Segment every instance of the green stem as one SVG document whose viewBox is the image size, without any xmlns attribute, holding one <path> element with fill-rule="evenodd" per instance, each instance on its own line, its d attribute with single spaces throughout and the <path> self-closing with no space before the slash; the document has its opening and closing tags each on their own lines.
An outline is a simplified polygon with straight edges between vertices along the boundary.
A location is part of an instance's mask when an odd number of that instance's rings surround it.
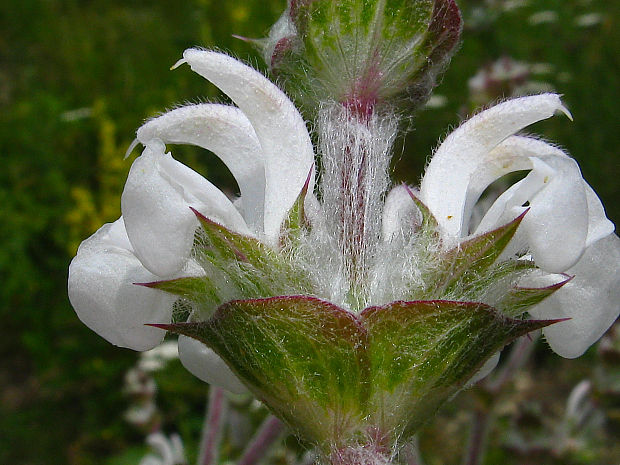
<svg viewBox="0 0 620 465">
<path fill-rule="evenodd" d="M 200 447 L 198 465 L 212 465 L 217 463 L 217 458 L 222 437 L 223 427 L 226 415 L 227 404 L 223 388 L 211 386 L 209 393 L 208 409 L 203 428 L 203 435 Z"/>
</svg>

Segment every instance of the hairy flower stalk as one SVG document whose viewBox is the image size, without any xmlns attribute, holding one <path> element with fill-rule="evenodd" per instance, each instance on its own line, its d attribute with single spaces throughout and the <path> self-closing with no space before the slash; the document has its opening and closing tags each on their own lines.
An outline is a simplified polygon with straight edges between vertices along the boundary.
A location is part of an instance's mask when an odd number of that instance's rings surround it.
<svg viewBox="0 0 620 465">
<path fill-rule="evenodd" d="M 343 296 L 334 295 L 334 301 L 339 302 L 356 311 L 360 311 L 369 303 L 371 291 L 370 286 L 370 269 L 376 258 L 377 247 L 381 240 L 381 225 L 384 197 L 389 186 L 389 166 L 392 146 L 397 130 L 396 116 L 373 113 L 361 116 L 349 107 L 339 104 L 332 104 L 320 109 L 318 119 L 318 132 L 322 166 L 321 175 L 321 190 L 322 210 L 325 218 L 333 217 L 336 221 L 328 221 L 325 225 L 328 235 L 335 239 L 330 243 L 336 244 L 337 253 L 333 255 L 328 251 L 338 262 L 321 257 L 321 262 L 327 265 L 325 272 L 329 274 L 330 268 L 338 272 L 336 289 L 346 290 L 347 294 Z M 343 286 L 340 282 L 348 283 Z"/>
<path fill-rule="evenodd" d="M 313 116 L 319 144 L 314 148 L 303 118 L 289 98 L 262 74 L 227 55 L 209 50 L 188 49 L 180 61 L 228 94 L 234 105 L 200 104 L 177 108 L 145 123 L 136 133 L 145 150 L 133 163 L 121 200 L 122 218 L 103 227 L 81 245 L 69 268 L 69 297 L 79 317 L 96 332 L 117 345 L 143 351 L 160 343 L 166 330 L 179 335 L 179 356 L 186 368 L 202 380 L 236 392 L 249 391 L 304 440 L 318 449 L 320 462 L 333 465 L 380 465 L 392 463 L 421 425 L 462 388 L 492 370 L 504 345 L 539 328 L 553 350 L 564 357 L 577 357 L 593 344 L 618 316 L 620 243 L 597 195 L 582 177 L 576 162 L 554 145 L 516 133 L 561 111 L 570 116 L 557 95 L 543 94 L 506 101 L 467 120 L 438 146 L 418 187 L 390 185 L 388 170 L 398 126 L 397 109 L 426 97 L 457 43 L 462 22 L 454 0 L 293 0 L 262 46 L 271 68 Z M 240 197 L 232 200 L 165 150 L 172 144 L 191 144 L 210 150 L 225 163 L 239 184 Z M 480 196 L 491 183 L 514 171 L 528 171 L 487 209 L 474 215 Z M 315 166 L 321 166 L 315 189 Z"/>
</svg>

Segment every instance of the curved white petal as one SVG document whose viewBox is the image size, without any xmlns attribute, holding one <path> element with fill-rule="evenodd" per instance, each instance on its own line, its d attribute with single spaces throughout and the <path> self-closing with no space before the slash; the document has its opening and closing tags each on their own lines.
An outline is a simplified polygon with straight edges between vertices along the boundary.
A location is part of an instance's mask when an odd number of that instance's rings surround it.
<svg viewBox="0 0 620 465">
<path fill-rule="evenodd" d="M 105 225 L 92 236 L 83 242 L 69 268 L 68 292 L 71 303 L 81 321 L 98 334 L 117 346 L 143 351 L 156 346 L 163 338 L 165 332 L 156 328 L 145 326 L 146 323 L 169 323 L 175 297 L 156 290 L 135 285 L 134 283 L 154 281 L 158 278 L 146 270 L 128 248 L 129 244 L 121 218 L 114 223 Z"/>
<path fill-rule="evenodd" d="M 587 200 L 582 177 L 577 163 L 569 157 L 543 157 L 531 159 L 533 169 L 526 178 L 515 184 L 497 199 L 483 219 L 477 231 L 483 232 L 510 221 L 523 211 L 523 204 L 529 201 L 529 210 L 504 254 L 510 253 L 523 247 L 529 250 L 538 266 L 549 272 L 556 273 L 563 272 L 576 263 L 584 251 L 589 224 Z"/>
<path fill-rule="evenodd" d="M 411 196 L 408 187 L 404 185 L 400 185 L 393 188 L 388 194 L 385 201 L 382 220 L 382 236 L 384 241 L 390 241 L 396 236 L 405 234 L 414 231 L 415 227 L 421 223 L 420 213 Z"/>
<path fill-rule="evenodd" d="M 234 393 L 246 393 L 247 389 L 232 372 L 221 358 L 205 345 L 199 341 L 185 336 L 179 336 L 178 342 L 179 354 L 180 359 L 185 368 L 195 376 L 204 382 L 222 387 Z"/>
<path fill-rule="evenodd" d="M 529 168 L 524 165 L 524 158 L 517 153 L 512 155 L 506 152 L 500 157 L 493 151 L 501 142 L 523 128 L 540 120 L 551 117 L 558 110 L 568 113 L 561 103 L 559 96 L 552 94 L 541 95 L 519 98 L 502 103 L 480 113 L 463 124 L 446 138 L 434 154 L 422 180 L 420 192 L 421 199 L 428 207 L 448 234 L 459 237 L 467 234 L 467 229 L 473 206 L 486 187 L 495 180 L 510 172 Z"/>
<path fill-rule="evenodd" d="M 198 222 L 194 214 L 189 207 L 193 207 L 209 218 L 235 231 L 246 234 L 250 233 L 242 217 L 225 195 L 208 181 L 191 169 L 164 153 L 165 146 L 158 140 L 151 140 L 141 156 L 133 162 L 121 199 L 121 207 L 128 235 L 136 255 L 147 269 L 158 276 L 166 277 L 182 269 L 189 258 Z"/>
<path fill-rule="evenodd" d="M 511 136 L 492 150 L 489 157 L 492 162 L 502 166 L 498 173 L 500 175 L 519 170 L 532 170 L 524 179 L 516 183 L 508 189 L 493 203 L 476 228 L 475 234 L 481 234 L 496 228 L 511 221 L 522 213 L 523 209 L 514 207 L 520 207 L 529 200 L 546 185 L 545 179 L 550 177 L 553 173 L 553 169 L 544 163 L 537 163 L 536 158 L 548 157 L 569 158 L 566 154 L 559 149 L 543 141 L 527 137 Z"/>
<path fill-rule="evenodd" d="M 596 242 L 612 233 L 615 229 L 614 225 L 606 216 L 604 208 L 601 201 L 594 191 L 591 186 L 584 181 L 583 182 L 586 194 L 589 218 L 588 233 L 586 240 L 586 247 L 588 247 Z"/>
<path fill-rule="evenodd" d="M 314 157 L 312 145 L 303 119 L 293 104 L 279 88 L 257 71 L 227 55 L 211 51 L 189 49 L 184 52 L 182 61 L 187 62 L 193 70 L 210 81 L 228 95 L 243 112 L 251 123 L 260 142 L 264 156 L 266 180 L 264 230 L 267 241 L 275 245 L 279 237 L 281 225 L 288 211 L 298 197 L 306 181 L 308 174 L 312 172 L 309 191 L 313 192 L 314 176 Z"/>
<path fill-rule="evenodd" d="M 241 192 L 244 217 L 248 225 L 256 232 L 262 232 L 263 224 L 265 180 L 263 156 L 260 144 L 250 122 L 239 109 L 231 106 L 214 104 L 197 104 L 183 107 L 173 110 L 147 122 L 137 130 L 137 139 L 146 146 L 154 139 L 160 139 L 165 143 L 197 145 L 213 152 L 224 162 L 238 183 Z"/>
<path fill-rule="evenodd" d="M 522 206 L 536 195 L 539 191 L 545 187 L 547 179 L 553 174 L 553 170 L 545 163 L 536 159 L 531 159 L 533 169 L 532 169 L 525 178 L 514 184 L 498 197 L 484 215 L 474 233 L 476 236 L 492 230 L 513 220 L 518 216 L 522 214 L 526 208 Z"/>
<path fill-rule="evenodd" d="M 503 254 L 507 256 L 518 250 L 525 248 L 531 251 L 538 265 L 550 272 L 562 272 L 577 262 L 587 245 L 587 237 L 602 237 L 610 232 L 609 228 L 610 222 L 606 219 L 598 198 L 583 179 L 576 162 L 559 149 L 542 141 L 523 137 L 512 136 L 504 141 L 491 152 L 497 160 L 505 160 L 509 157 L 519 157 L 519 167 L 532 170 L 525 178 L 512 186 L 497 199 L 482 219 L 475 232 L 477 234 L 486 232 L 512 220 L 524 211 L 523 204 L 529 202 L 530 208 L 515 236 Z"/>
<path fill-rule="evenodd" d="M 569 318 L 571 319 L 542 329 L 552 349 L 562 357 L 573 358 L 581 355 L 613 324 L 620 312 L 620 274 L 618 270 L 620 266 L 620 239 L 613 233 L 589 247 L 576 265 L 566 272 L 576 277 L 541 303 L 529 311 L 532 316 L 541 319 L 556 319 Z"/>
<path fill-rule="evenodd" d="M 522 222 L 520 226 L 527 237 L 529 247 L 537 266 L 547 271 L 556 273 L 563 272 L 576 263 L 582 255 L 585 249 L 585 243 L 588 232 L 588 211 L 586 195 L 584 185 L 578 165 L 574 160 L 567 158 L 550 157 L 543 159 L 545 163 L 555 171 L 546 181 L 545 186 L 530 201 L 530 210 Z"/>
</svg>

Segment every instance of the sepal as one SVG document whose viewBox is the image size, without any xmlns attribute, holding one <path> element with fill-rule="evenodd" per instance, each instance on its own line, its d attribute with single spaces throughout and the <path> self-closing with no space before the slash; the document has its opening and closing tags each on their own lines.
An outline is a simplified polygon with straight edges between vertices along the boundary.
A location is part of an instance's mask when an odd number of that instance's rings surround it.
<svg viewBox="0 0 620 465">
<path fill-rule="evenodd" d="M 198 219 L 204 236 L 205 242 L 197 247 L 197 260 L 206 262 L 227 274 L 242 292 L 239 295 L 245 298 L 255 298 L 276 295 L 295 289 L 299 292 L 310 292 L 311 287 L 304 273 L 288 262 L 282 254 L 255 238 L 236 233 L 213 221 L 192 209 Z"/>
<path fill-rule="evenodd" d="M 233 301 L 220 306 L 212 317 L 206 321 L 154 326 L 202 341 L 223 359 L 235 374 L 252 392 L 304 439 L 315 444 L 325 453 L 338 448 L 354 446 L 379 437 L 391 444 L 407 439 L 446 401 L 462 388 L 489 358 L 509 342 L 533 330 L 552 324 L 559 320 L 520 320 L 507 317 L 485 304 L 472 302 L 430 301 L 396 302 L 380 307 L 368 308 L 358 315 L 319 299 L 305 296 L 285 296 L 270 298 Z"/>
<path fill-rule="evenodd" d="M 144 283 L 133 283 L 140 286 L 156 289 L 193 301 L 200 301 L 209 300 L 217 302 L 217 290 L 207 276 L 199 277 L 186 277 L 168 280 L 164 280 Z"/>
<path fill-rule="evenodd" d="M 329 442 L 353 435 L 362 422 L 365 401 L 368 397 L 367 371 L 368 363 L 365 351 L 366 331 L 354 315 L 341 308 L 315 298 L 295 296 L 229 302 L 218 308 L 213 318 L 203 322 L 166 325 L 155 325 L 160 328 L 197 339 L 213 349 L 254 394 L 304 438 L 327 447 Z"/>
<path fill-rule="evenodd" d="M 423 102 L 436 82 L 436 76 L 452 55 L 459 41 L 462 25 L 461 15 L 454 0 L 290 0 L 288 8 L 271 30 L 268 39 L 261 43 L 267 64 L 275 74 L 281 77 L 294 95 L 309 95 L 317 101 L 305 103 L 313 107 L 320 101 L 337 101 L 363 115 L 371 113 L 376 105 L 397 101 L 418 104 Z"/>
<path fill-rule="evenodd" d="M 435 240 L 439 240 L 439 225 L 436 219 L 432 213 L 428 208 L 411 189 L 405 184 L 405 188 L 418 209 L 422 218 L 420 226 L 420 230 L 429 238 L 434 238 Z"/>
<path fill-rule="evenodd" d="M 299 243 L 299 241 L 310 229 L 310 225 L 305 212 L 305 203 L 312 174 L 314 170 L 313 166 L 301 191 L 297 199 L 289 211 L 282 226 L 279 244 L 281 249 L 288 249 Z"/>
<path fill-rule="evenodd" d="M 543 287 L 522 287 L 516 286 L 511 289 L 497 305 L 497 308 L 507 315 L 517 316 L 525 312 L 529 308 L 539 304 L 545 299 L 550 296 L 572 280 L 575 277 L 566 275 L 566 278 L 557 283 Z"/>
<path fill-rule="evenodd" d="M 487 276 L 487 272 L 494 264 L 515 234 L 520 224 L 527 212 L 527 210 L 512 221 L 500 227 L 460 243 L 443 254 L 439 270 L 432 288 L 433 293 L 446 291 L 459 286 L 463 292 L 468 286 L 478 286 L 481 280 L 496 280 L 498 276 Z M 502 274 L 501 268 L 497 271 Z"/>
</svg>

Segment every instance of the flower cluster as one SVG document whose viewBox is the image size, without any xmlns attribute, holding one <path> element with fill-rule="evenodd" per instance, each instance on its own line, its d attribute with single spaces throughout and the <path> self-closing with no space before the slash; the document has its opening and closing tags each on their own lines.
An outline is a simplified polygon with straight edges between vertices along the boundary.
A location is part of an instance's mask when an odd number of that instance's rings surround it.
<svg viewBox="0 0 620 465">
<path fill-rule="evenodd" d="M 437 149 L 417 190 L 397 185 L 374 207 L 380 220 L 379 236 L 366 258 L 362 278 L 343 263 L 347 258 L 341 230 L 334 229 L 329 215 L 343 216 L 324 193 L 322 203 L 313 196 L 314 162 L 313 148 L 302 117 L 283 93 L 258 72 L 223 54 L 191 49 L 185 52 L 183 61 L 224 90 L 238 106 L 203 104 L 179 108 L 147 122 L 136 134 L 145 149 L 132 165 L 122 197 L 123 218 L 105 226 L 83 243 L 70 267 L 69 296 L 79 316 L 87 325 L 116 345 L 145 350 L 158 344 L 165 333 L 147 322 L 180 332 L 179 349 L 182 362 L 200 378 L 238 392 L 248 386 L 264 400 L 272 397 L 253 384 L 230 350 L 196 333 L 196 328 L 170 327 L 175 302 L 190 302 L 192 322 L 219 321 L 235 313 L 227 302 L 250 302 L 245 314 L 261 306 L 275 320 L 275 309 L 286 309 L 282 318 L 304 318 L 309 325 L 315 312 L 321 331 L 328 323 L 328 314 L 338 314 L 335 323 L 358 333 L 355 313 L 371 321 L 378 309 L 406 302 L 431 302 L 435 305 L 470 307 L 470 317 L 482 308 L 493 307 L 510 319 L 526 312 L 540 319 L 566 320 L 543 329 L 552 349 L 564 356 L 577 357 L 602 334 L 618 315 L 618 278 L 614 271 L 620 252 L 618 240 L 597 196 L 583 179 L 576 162 L 558 148 L 537 139 L 515 135 L 520 129 L 565 109 L 557 95 L 546 94 L 507 101 L 477 115 L 455 130 Z M 227 165 L 239 183 L 242 197 L 232 202 L 212 184 L 165 152 L 165 143 L 195 144 L 215 152 Z M 492 183 L 508 173 L 528 169 L 528 175 L 508 189 L 490 206 L 477 225 L 472 223 L 472 213 L 481 194 Z M 528 326 L 516 334 L 506 333 L 474 358 L 455 385 L 462 385 L 504 342 L 536 326 Z M 235 330 L 213 330 L 226 347 Z M 403 325 L 410 317 L 405 310 L 391 309 L 392 317 L 400 312 Z M 259 338 L 247 331 L 247 344 L 260 346 Z M 439 315 L 432 315 L 435 329 L 442 327 Z M 293 324 L 282 331 L 307 331 Z M 227 323 L 243 328 L 240 320 Z M 313 438 L 321 433 L 311 431 L 306 434 Z M 308 297 L 270 298 L 283 295 Z M 244 331 L 234 337 L 240 343 Z M 334 343 L 332 335 L 323 342 Z"/>
<path fill-rule="evenodd" d="M 179 334 L 179 355 L 184 365 L 199 378 L 237 392 L 248 389 L 301 436 L 314 444 L 331 463 L 362 462 L 371 456 L 373 463 L 385 463 L 428 417 L 475 376 L 480 377 L 496 364 L 498 351 L 518 337 L 541 327 L 550 346 L 563 357 L 579 357 L 613 322 L 619 314 L 620 279 L 615 271 L 620 260 L 620 242 L 596 194 L 582 177 L 576 162 L 555 145 L 516 133 L 560 111 L 571 117 L 555 93 L 511 99 L 476 115 L 450 134 L 434 153 L 418 188 L 403 185 L 390 188 L 388 168 L 398 124 L 397 115 L 364 94 L 322 101 L 316 108 L 316 148 L 299 112 L 283 92 L 260 73 L 223 53 L 189 48 L 176 66 L 186 63 L 230 97 L 233 105 L 203 104 L 180 107 L 147 122 L 137 132 L 137 140 L 145 149 L 132 165 L 121 199 L 122 217 L 83 242 L 69 269 L 69 298 L 81 320 L 115 345 L 144 351 L 160 343 L 166 330 Z M 239 184 L 240 196 L 232 200 L 210 182 L 166 153 L 166 144 L 192 144 L 211 151 L 223 161 Z M 430 57 L 440 48 L 439 31 L 445 30 L 452 50 L 455 18 L 460 19 L 452 1 L 423 2 L 431 39 Z M 304 39 L 303 53 L 316 46 L 318 2 L 291 2 L 287 11 L 309 8 L 310 22 L 295 25 Z M 479 199 L 489 186 L 509 173 L 528 171 L 485 209 Z M 320 157 L 320 181 L 315 190 L 315 150 Z"/>
</svg>

